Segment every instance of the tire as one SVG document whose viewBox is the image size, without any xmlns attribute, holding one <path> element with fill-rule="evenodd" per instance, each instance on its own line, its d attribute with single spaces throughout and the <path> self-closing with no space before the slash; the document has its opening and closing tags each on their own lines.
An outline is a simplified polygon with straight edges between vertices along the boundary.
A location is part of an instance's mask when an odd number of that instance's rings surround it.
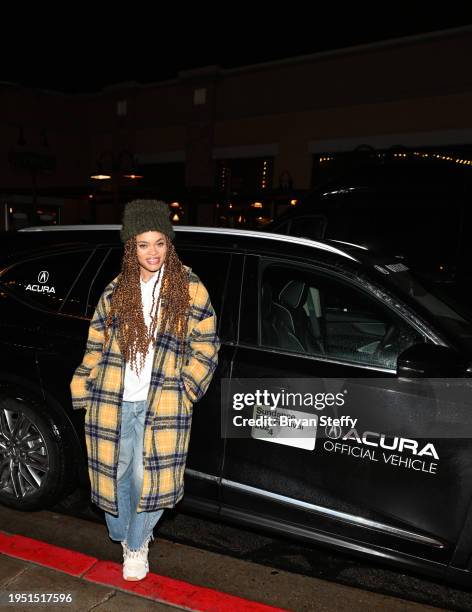
<svg viewBox="0 0 472 612">
<path fill-rule="evenodd" d="M 23 510 L 34 510 L 44 508 L 53 504 L 59 500 L 64 490 L 67 476 L 63 429 L 53 416 L 47 412 L 43 406 L 31 399 L 24 400 L 19 397 L 3 397 L 0 401 L 0 503 L 13 508 Z"/>
</svg>

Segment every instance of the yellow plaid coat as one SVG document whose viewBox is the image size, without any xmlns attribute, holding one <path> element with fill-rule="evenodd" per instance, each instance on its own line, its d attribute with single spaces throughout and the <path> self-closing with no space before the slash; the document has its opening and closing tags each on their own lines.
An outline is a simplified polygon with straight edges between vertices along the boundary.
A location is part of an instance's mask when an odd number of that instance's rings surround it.
<svg viewBox="0 0 472 612">
<path fill-rule="evenodd" d="M 175 364 L 174 356 L 180 340 L 166 331 L 157 336 L 151 380 L 148 394 L 144 438 L 144 474 L 142 494 L 137 511 L 149 511 L 172 507 L 182 498 L 184 491 L 183 480 L 190 434 L 193 404 L 205 394 L 217 365 L 217 357 L 220 344 L 216 331 L 216 317 L 205 286 L 189 267 L 185 266 L 189 276 L 190 310 L 183 365 Z M 82 363 L 76 369 L 71 382 L 73 409 L 86 408 L 85 431 L 92 501 L 106 512 L 117 515 L 117 475 L 125 362 L 117 342 L 115 321 L 112 327 L 109 342 L 104 346 L 104 329 L 112 295 L 118 276 L 104 290 L 90 324 L 86 348 Z"/>
</svg>

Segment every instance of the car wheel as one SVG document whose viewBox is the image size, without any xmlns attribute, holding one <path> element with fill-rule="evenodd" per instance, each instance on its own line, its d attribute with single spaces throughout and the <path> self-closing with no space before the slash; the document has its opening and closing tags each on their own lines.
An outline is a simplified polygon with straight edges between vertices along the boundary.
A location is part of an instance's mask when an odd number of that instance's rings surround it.
<svg viewBox="0 0 472 612">
<path fill-rule="evenodd" d="M 61 429 L 55 421 L 54 417 L 47 413 L 43 406 L 32 401 L 19 398 L 3 398 L 0 402 L 0 503 L 17 509 L 28 510 L 43 508 L 57 501 L 64 489 L 66 469 Z"/>
</svg>

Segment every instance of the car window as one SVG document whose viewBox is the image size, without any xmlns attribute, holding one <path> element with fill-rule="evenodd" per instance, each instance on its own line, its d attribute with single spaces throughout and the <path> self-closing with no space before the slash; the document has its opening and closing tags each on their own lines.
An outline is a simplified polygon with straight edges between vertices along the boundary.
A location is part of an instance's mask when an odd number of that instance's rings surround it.
<svg viewBox="0 0 472 612">
<path fill-rule="evenodd" d="M 87 297 L 87 308 L 86 312 L 87 316 L 92 317 L 95 309 L 102 294 L 108 284 L 120 273 L 123 254 L 123 247 L 116 247 L 108 250 L 106 254 L 102 259 L 96 271 L 93 279 L 86 293 Z"/>
<path fill-rule="evenodd" d="M 209 293 L 211 301 L 217 315 L 220 315 L 225 282 L 229 266 L 230 255 L 223 253 L 216 254 L 211 252 L 183 248 L 178 250 L 179 256 L 184 264 L 190 266 L 203 282 Z M 120 272 L 123 253 L 123 248 L 112 248 L 104 259 L 89 290 L 89 294 L 87 312 L 88 316 L 92 316 L 101 294 L 105 288 Z"/>
<path fill-rule="evenodd" d="M 221 314 L 221 309 L 226 280 L 230 263 L 230 255 L 226 253 L 216 253 L 207 251 L 190 249 L 183 247 L 178 249 L 179 255 L 184 264 L 190 266 L 195 274 L 197 274 L 207 289 L 213 307 L 218 319 Z"/>
<path fill-rule="evenodd" d="M 261 345 L 309 355 L 316 355 L 353 363 L 392 369 L 396 369 L 396 360 L 400 352 L 412 344 L 425 341 L 423 337 L 398 316 L 361 290 L 336 278 L 303 269 L 291 268 L 273 263 L 263 270 L 261 286 L 261 318 L 260 323 Z"/>
<path fill-rule="evenodd" d="M 62 305 L 91 255 L 93 250 L 84 250 L 86 251 L 60 253 L 33 259 L 19 263 L 8 270 L 1 278 L 2 284 L 16 297 L 34 306 L 39 306 L 56 312 Z"/>
<path fill-rule="evenodd" d="M 61 307 L 60 312 L 65 314 L 72 315 L 85 316 L 87 312 L 87 304 L 91 288 L 109 250 L 109 248 L 97 248 L 93 253 L 77 280 L 74 284 L 69 292 L 65 301 Z"/>
</svg>

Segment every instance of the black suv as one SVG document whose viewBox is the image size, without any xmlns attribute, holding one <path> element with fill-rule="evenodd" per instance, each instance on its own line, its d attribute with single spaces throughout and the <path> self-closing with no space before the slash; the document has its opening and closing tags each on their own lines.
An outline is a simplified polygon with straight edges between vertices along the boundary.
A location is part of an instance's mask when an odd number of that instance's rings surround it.
<svg viewBox="0 0 472 612">
<path fill-rule="evenodd" d="M 398 564 L 467 584 L 472 570 L 472 444 L 468 433 L 472 425 L 470 406 L 458 399 L 452 386 L 448 403 L 431 403 L 432 380 L 442 377 L 468 388 L 472 347 L 472 327 L 465 314 L 424 289 L 401 259 L 378 255 L 364 248 L 272 234 L 228 229 L 177 227 L 175 243 L 183 262 L 192 267 L 208 288 L 218 319 L 218 332 L 222 342 L 217 372 L 205 397 L 195 406 L 187 466 L 185 504 L 205 513 Z M 82 411 L 72 411 L 69 385 L 74 370 L 82 360 L 90 318 L 104 286 L 119 273 L 122 250 L 118 226 L 35 228 L 2 236 L 0 283 L 0 502 L 25 510 L 48 506 L 77 485 L 88 486 Z M 340 380 L 345 382 L 365 384 L 377 394 L 363 403 L 358 428 L 344 429 L 344 423 L 315 428 L 310 444 L 263 439 L 255 434 L 240 438 L 221 435 L 233 407 L 225 395 L 228 381 L 263 380 Z M 253 414 L 247 406 L 240 414 Z"/>
<path fill-rule="evenodd" d="M 444 167 L 445 162 L 427 165 L 408 162 L 380 166 L 359 168 L 354 172 L 348 172 L 316 188 L 287 211 L 265 226 L 265 231 L 315 239 L 333 239 L 377 248 L 405 256 L 409 266 L 427 282 L 468 285 L 471 278 L 469 264 L 472 254 L 472 246 L 468 237 L 472 228 L 471 200 L 472 196 L 472 171 L 470 167 L 458 168 Z M 463 291 L 461 297 L 468 298 L 468 291 Z"/>
</svg>

